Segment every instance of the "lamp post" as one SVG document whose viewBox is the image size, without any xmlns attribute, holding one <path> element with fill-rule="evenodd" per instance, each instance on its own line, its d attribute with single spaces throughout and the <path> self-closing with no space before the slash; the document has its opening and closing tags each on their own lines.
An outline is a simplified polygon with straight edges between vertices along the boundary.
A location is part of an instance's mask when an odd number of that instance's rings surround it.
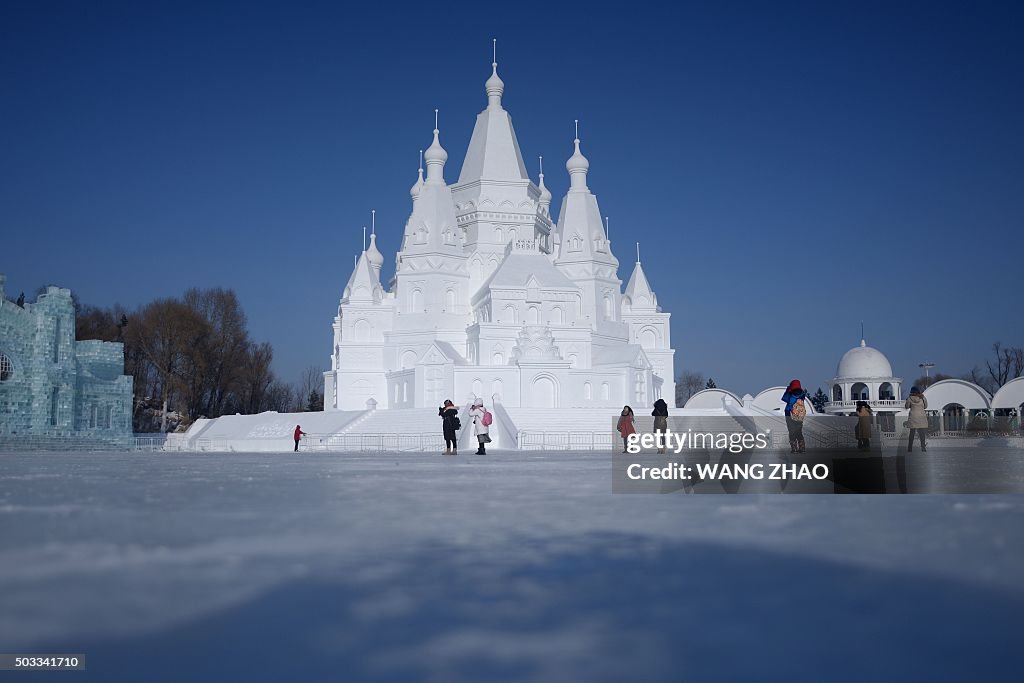
<svg viewBox="0 0 1024 683">
<path fill-rule="evenodd" d="M 935 366 L 935 364 L 930 362 L 923 362 L 919 364 L 919 368 L 923 369 L 925 374 L 925 378 L 928 379 L 929 377 L 929 370 Z"/>
</svg>

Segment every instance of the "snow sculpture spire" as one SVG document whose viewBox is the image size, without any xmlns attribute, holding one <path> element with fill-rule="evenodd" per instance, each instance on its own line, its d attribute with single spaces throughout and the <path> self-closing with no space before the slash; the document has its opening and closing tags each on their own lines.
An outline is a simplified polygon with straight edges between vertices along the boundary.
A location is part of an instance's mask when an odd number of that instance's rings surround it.
<svg viewBox="0 0 1024 683">
<path fill-rule="evenodd" d="M 570 176 L 570 187 L 561 204 L 556 233 L 560 242 L 555 264 L 580 286 L 583 295 L 582 312 L 596 329 L 612 331 L 617 323 L 620 308 L 621 284 L 616 274 L 618 262 L 612 252 L 605 233 L 606 227 L 596 198 L 587 185 L 589 162 L 581 153 L 577 122 L 574 152 L 565 164 Z"/>
<path fill-rule="evenodd" d="M 544 213 L 548 213 L 552 197 L 550 190 L 546 186 L 544 181 L 545 175 L 543 171 L 543 157 L 539 156 L 539 180 L 538 187 L 540 191 L 539 200 L 539 204 Z"/>
<path fill-rule="evenodd" d="M 367 260 L 379 282 L 379 275 L 384 262 L 384 256 L 379 250 L 376 245 L 376 237 L 375 233 L 371 233 L 369 246 L 366 252 L 366 256 Z"/>
<path fill-rule="evenodd" d="M 486 81 L 485 87 L 488 98 L 488 108 L 501 109 L 501 99 L 505 85 L 497 73 L 496 48 L 496 39 L 494 39 L 494 49 L 492 65 L 492 76 Z"/>
<path fill-rule="evenodd" d="M 371 209 L 371 226 L 370 243 L 368 248 L 364 249 L 367 260 L 379 284 L 379 275 L 384 262 L 383 254 L 379 250 L 376 245 L 375 224 L 375 209 Z"/>
<path fill-rule="evenodd" d="M 488 99 L 487 107 L 478 115 L 457 184 L 464 184 L 483 179 L 503 181 L 529 179 L 509 113 L 503 108 L 502 101 L 504 83 L 497 73 L 496 44 L 495 38 L 491 74 L 485 84 L 485 89 Z"/>
<path fill-rule="evenodd" d="M 444 184 L 443 169 L 448 157 L 446 150 L 442 147 L 439 141 L 438 116 L 438 110 L 435 108 L 435 126 L 433 132 L 433 141 L 429 148 L 425 151 L 424 156 L 427 166 L 427 174 L 426 183 L 431 184 Z"/>
<path fill-rule="evenodd" d="M 638 258 L 623 294 L 628 300 L 634 312 L 645 311 L 653 311 L 657 309 L 657 299 Z"/>
<path fill-rule="evenodd" d="M 587 185 L 587 175 L 589 168 L 589 162 L 585 156 L 580 152 L 580 140 L 578 134 L 578 120 L 575 120 L 576 132 L 574 142 L 574 153 L 566 163 L 566 167 L 570 175 L 570 192 L 576 191 L 577 192 L 589 191 Z"/>
</svg>

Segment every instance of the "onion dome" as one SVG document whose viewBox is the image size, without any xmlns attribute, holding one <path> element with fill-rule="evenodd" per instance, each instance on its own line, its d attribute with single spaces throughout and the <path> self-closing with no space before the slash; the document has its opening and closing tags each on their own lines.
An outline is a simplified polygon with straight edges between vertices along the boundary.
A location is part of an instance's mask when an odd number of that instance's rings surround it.
<svg viewBox="0 0 1024 683">
<path fill-rule="evenodd" d="M 570 175 L 570 183 L 571 189 L 586 189 L 586 178 L 589 168 L 589 162 L 585 156 L 580 152 L 580 141 L 578 137 L 574 141 L 575 150 L 573 154 L 566 163 L 566 167 Z"/>
<path fill-rule="evenodd" d="M 424 153 L 424 157 L 427 167 L 427 183 L 436 182 L 443 183 L 443 169 L 448 157 L 446 150 L 442 147 L 439 141 L 439 131 L 436 126 L 433 132 L 433 140 L 431 145 Z"/>
<path fill-rule="evenodd" d="M 367 262 L 376 270 L 378 271 L 382 268 L 384 261 L 384 256 L 379 250 L 376 245 L 376 238 L 375 234 L 370 234 L 370 244 L 366 251 Z"/>
<path fill-rule="evenodd" d="M 485 87 L 488 98 L 489 106 L 501 108 L 501 99 L 504 89 L 504 83 L 497 73 L 497 62 L 492 62 L 492 74 L 485 83 Z"/>
</svg>

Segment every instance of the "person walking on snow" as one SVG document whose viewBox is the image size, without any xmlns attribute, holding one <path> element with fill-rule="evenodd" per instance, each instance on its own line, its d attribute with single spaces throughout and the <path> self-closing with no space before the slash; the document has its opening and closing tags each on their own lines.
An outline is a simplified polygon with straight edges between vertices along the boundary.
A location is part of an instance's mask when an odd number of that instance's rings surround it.
<svg viewBox="0 0 1024 683">
<path fill-rule="evenodd" d="M 619 418 L 616 427 L 623 441 L 623 453 L 627 453 L 628 436 L 636 433 L 634 413 L 630 406 L 626 405 L 622 410 Z"/>
<path fill-rule="evenodd" d="M 668 407 L 666 402 L 660 398 L 655 401 L 652 416 L 654 416 L 654 431 L 657 436 L 658 454 L 666 453 L 665 435 L 668 425 Z"/>
<path fill-rule="evenodd" d="M 477 398 L 474 402 L 471 409 L 470 414 L 473 419 L 474 427 L 474 433 L 476 434 L 479 444 L 477 455 L 486 455 L 486 451 L 485 444 L 491 441 L 489 434 L 489 427 L 493 420 L 492 414 L 484 407 L 482 399 Z"/>
<path fill-rule="evenodd" d="M 928 405 L 926 398 L 918 387 L 913 386 L 910 395 L 905 404 L 905 408 L 909 410 L 909 416 L 907 424 L 909 430 L 908 453 L 913 451 L 915 431 L 919 437 L 922 452 L 926 452 L 926 432 L 930 426 L 926 412 Z"/>
<path fill-rule="evenodd" d="M 461 426 L 458 415 L 458 411 L 451 400 L 446 399 L 443 404 L 439 409 L 439 415 L 442 419 L 442 428 L 446 446 L 445 455 L 457 455 L 457 433 Z"/>
<path fill-rule="evenodd" d="M 294 452 L 298 452 L 299 448 L 299 444 L 301 437 L 306 435 L 306 433 L 302 431 L 300 425 L 296 425 L 294 432 Z"/>
<path fill-rule="evenodd" d="M 786 403 L 785 415 L 791 449 L 791 453 L 805 453 L 805 442 L 802 429 L 804 419 L 807 413 L 806 402 L 807 392 L 803 390 L 799 380 L 795 379 L 790 382 L 781 400 Z"/>
</svg>

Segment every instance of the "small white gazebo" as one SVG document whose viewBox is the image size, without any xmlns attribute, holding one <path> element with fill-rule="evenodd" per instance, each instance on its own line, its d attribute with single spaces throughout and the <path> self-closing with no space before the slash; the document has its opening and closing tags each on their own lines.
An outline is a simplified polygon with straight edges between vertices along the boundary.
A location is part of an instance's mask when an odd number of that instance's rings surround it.
<svg viewBox="0 0 1024 683">
<path fill-rule="evenodd" d="M 845 415 L 855 414 L 857 401 L 866 401 L 876 413 L 894 413 L 904 408 L 901 389 L 902 379 L 894 376 L 890 362 L 882 352 L 867 345 L 862 337 L 860 344 L 846 352 L 839 361 L 836 375 L 829 385 L 829 394 L 830 400 L 826 405 L 826 414 Z"/>
</svg>

